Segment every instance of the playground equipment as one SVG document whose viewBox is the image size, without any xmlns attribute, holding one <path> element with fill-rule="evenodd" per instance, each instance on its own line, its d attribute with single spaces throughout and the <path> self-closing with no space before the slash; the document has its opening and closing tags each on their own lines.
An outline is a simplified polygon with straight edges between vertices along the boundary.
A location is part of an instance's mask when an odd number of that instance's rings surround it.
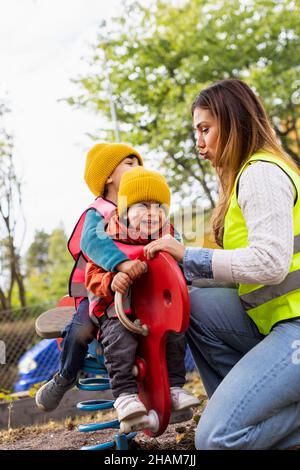
<svg viewBox="0 0 300 470">
<path fill-rule="evenodd" d="M 140 334 L 136 363 L 133 369 L 133 373 L 136 377 L 139 396 L 147 410 L 147 416 L 135 422 L 134 420 L 121 422 L 117 420 L 101 423 L 96 423 L 79 426 L 79 431 L 87 432 L 105 429 L 119 429 L 114 441 L 81 448 L 85 450 L 114 449 L 128 449 L 128 444 L 135 436 L 137 431 L 141 430 L 148 435 L 154 437 L 161 435 L 170 422 L 171 412 L 171 402 L 167 368 L 165 356 L 165 343 L 167 333 L 171 331 L 178 333 L 184 332 L 188 328 L 189 314 L 189 301 L 188 290 L 182 273 L 178 265 L 171 256 L 161 251 L 153 260 L 147 260 L 148 270 L 142 277 L 133 283 L 131 295 L 131 306 L 136 320 L 132 323 L 123 311 L 122 295 L 115 293 L 115 306 L 118 317 L 125 327 Z M 110 388 L 100 343 L 94 340 L 90 346 L 89 352 L 84 364 L 83 371 L 97 376 L 79 380 L 77 386 L 80 390 L 99 391 L 106 390 Z M 74 299 L 65 296 L 58 304 L 57 308 L 44 313 L 36 321 L 36 332 L 43 337 L 48 337 L 60 336 L 64 326 L 72 317 L 75 310 Z M 78 403 L 77 407 L 82 410 L 90 411 L 113 408 L 114 400 L 106 400 L 96 399 Z M 173 423 L 192 418 L 192 412 L 187 413 L 172 412 Z M 144 261 L 143 247 L 139 245 L 134 256 Z M 51 316 L 57 320 L 51 324 Z"/>
</svg>

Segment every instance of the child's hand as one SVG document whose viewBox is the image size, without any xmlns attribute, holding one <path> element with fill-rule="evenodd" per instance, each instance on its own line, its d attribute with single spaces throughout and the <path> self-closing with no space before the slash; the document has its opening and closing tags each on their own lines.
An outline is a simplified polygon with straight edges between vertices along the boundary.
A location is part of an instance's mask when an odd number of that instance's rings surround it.
<svg viewBox="0 0 300 470">
<path fill-rule="evenodd" d="M 129 260 L 119 264 L 116 267 L 117 270 L 128 275 L 130 277 L 131 281 L 133 281 L 138 278 L 144 273 L 146 272 L 148 267 L 146 262 L 143 262 L 137 259 L 135 260 Z"/>
<path fill-rule="evenodd" d="M 179 242 L 173 237 L 169 233 L 161 238 L 154 241 L 145 246 L 144 253 L 147 259 L 153 258 L 158 251 L 164 251 L 168 253 L 178 262 L 182 262 L 184 254 L 185 249 L 184 245 Z"/>
<path fill-rule="evenodd" d="M 125 295 L 128 288 L 132 283 L 131 279 L 130 278 L 127 274 L 120 272 L 114 276 L 114 277 L 111 284 L 111 290 L 114 292 L 118 292 L 124 295 Z"/>
</svg>

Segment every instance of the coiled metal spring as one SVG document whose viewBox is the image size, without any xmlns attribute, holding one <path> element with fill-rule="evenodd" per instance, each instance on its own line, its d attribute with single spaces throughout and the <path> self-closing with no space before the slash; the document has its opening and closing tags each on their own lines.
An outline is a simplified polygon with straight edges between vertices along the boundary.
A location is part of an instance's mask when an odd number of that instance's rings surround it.
<svg viewBox="0 0 300 470">
<path fill-rule="evenodd" d="M 133 440 L 137 433 L 133 432 L 128 434 L 120 433 L 115 434 L 114 440 L 99 444 L 81 447 L 81 450 L 105 450 L 109 449 L 124 450 L 128 450 L 130 442 Z M 106 377 L 79 379 L 77 386 L 80 390 L 93 391 L 101 391 L 110 389 L 109 378 Z M 97 375 L 107 375 L 107 371 L 103 362 L 103 356 L 98 355 L 95 357 L 88 356 L 86 359 L 82 370 L 87 373 Z M 80 402 L 76 405 L 78 409 L 86 411 L 92 411 L 110 409 L 114 407 L 114 400 L 99 399 Z M 81 432 L 90 432 L 107 429 L 120 429 L 120 423 L 117 419 L 105 422 L 79 425 L 78 430 Z"/>
</svg>

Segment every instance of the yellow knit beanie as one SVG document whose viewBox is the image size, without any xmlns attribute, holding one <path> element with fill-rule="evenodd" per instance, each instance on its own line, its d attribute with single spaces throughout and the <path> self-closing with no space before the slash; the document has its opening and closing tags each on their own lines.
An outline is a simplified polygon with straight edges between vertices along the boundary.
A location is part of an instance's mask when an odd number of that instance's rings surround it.
<svg viewBox="0 0 300 470">
<path fill-rule="evenodd" d="M 139 160 L 139 164 L 143 166 L 143 160 L 140 154 L 135 149 L 124 143 L 98 143 L 90 149 L 87 155 L 84 178 L 91 192 L 96 196 L 102 195 L 104 191 L 106 181 L 123 159 L 131 155 L 135 156 Z"/>
<path fill-rule="evenodd" d="M 138 202 L 147 201 L 152 201 L 152 200 L 165 205 L 165 208 L 167 215 L 169 211 L 171 195 L 170 194 L 170 190 L 164 177 L 156 171 L 147 170 L 142 167 L 135 167 L 134 169 L 130 170 L 122 175 L 118 195 L 118 212 L 121 217 L 129 207 Z"/>
</svg>

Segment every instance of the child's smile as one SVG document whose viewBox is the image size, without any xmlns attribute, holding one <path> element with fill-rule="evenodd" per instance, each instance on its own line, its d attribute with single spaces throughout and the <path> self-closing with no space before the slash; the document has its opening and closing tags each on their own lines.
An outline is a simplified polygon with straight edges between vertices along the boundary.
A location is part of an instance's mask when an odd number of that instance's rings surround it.
<svg viewBox="0 0 300 470">
<path fill-rule="evenodd" d="M 159 231 L 160 228 L 164 225 L 166 217 L 165 212 L 161 205 L 154 201 L 147 201 L 139 203 L 133 205 L 129 208 L 128 213 L 129 226 L 140 232 L 140 236 L 144 237 L 148 237 Z"/>
</svg>

